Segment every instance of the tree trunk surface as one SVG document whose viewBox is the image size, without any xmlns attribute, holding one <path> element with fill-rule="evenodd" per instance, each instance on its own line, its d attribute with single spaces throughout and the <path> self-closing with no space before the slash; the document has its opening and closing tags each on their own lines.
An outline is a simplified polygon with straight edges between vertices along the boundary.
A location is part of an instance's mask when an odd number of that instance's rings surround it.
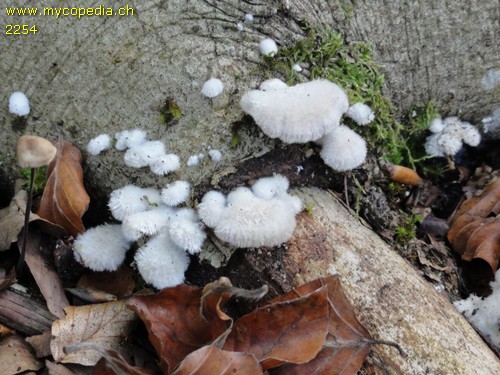
<svg viewBox="0 0 500 375">
<path fill-rule="evenodd" d="M 312 280 L 332 274 L 339 274 L 346 295 L 353 305 L 359 320 L 376 339 L 393 341 L 399 344 L 407 354 L 406 358 L 401 357 L 394 348 L 383 345 L 375 345 L 374 350 L 393 374 L 449 374 L 488 375 L 500 373 L 500 361 L 470 325 L 445 296 L 439 293 L 405 260 L 401 257 L 377 235 L 346 209 L 331 192 L 315 188 L 301 188 L 291 192 L 313 207 L 312 213 L 302 213 L 298 218 L 297 227 L 292 238 L 286 245 L 286 250 L 277 255 L 274 250 L 247 253 L 249 274 L 257 273 L 271 284 L 277 284 L 286 291 Z"/>
<path fill-rule="evenodd" d="M 386 93 L 403 114 L 413 104 L 435 99 L 443 115 L 458 115 L 477 121 L 500 105 L 499 86 L 487 92 L 481 84 L 486 71 L 500 69 L 500 55 L 495 36 L 500 34 L 498 1 L 382 1 L 293 0 L 253 2 L 249 1 L 131 0 L 125 4 L 103 1 L 104 6 L 131 6 L 134 10 L 134 16 L 115 17 L 7 16 L 3 9 L 0 18 L 3 24 L 28 24 L 37 26 L 37 35 L 4 35 L 0 40 L 1 57 L 0 62 L 0 125 L 2 133 L 0 140 L 0 205 L 7 205 L 12 194 L 16 172 L 15 147 L 17 139 L 22 133 L 32 133 L 54 139 L 62 136 L 83 150 L 90 139 L 102 133 L 113 135 L 117 131 L 138 127 L 148 131 L 150 138 L 165 141 L 168 149 L 181 157 L 183 167 L 179 174 L 195 183 L 210 175 L 219 167 L 206 161 L 202 168 L 186 168 L 185 163 L 190 155 L 216 148 L 223 152 L 226 167 L 239 159 L 267 151 L 274 143 L 265 138 L 243 139 L 236 149 L 230 146 L 232 124 L 243 116 L 238 104 L 242 93 L 263 81 L 258 42 L 265 37 L 273 37 L 281 47 L 290 46 L 305 36 L 300 25 L 326 25 L 343 33 L 349 42 L 371 41 L 375 57 L 386 77 Z M 94 158 L 84 152 L 87 184 L 96 193 L 105 194 L 128 183 L 140 181 L 144 185 L 163 185 L 166 180 L 153 175 L 148 171 L 124 167 L 121 152 L 109 152 Z M 28 95 L 32 109 L 25 126 L 20 126 L 8 112 L 7 103 L 10 94 L 18 89 Z M 167 97 L 172 97 L 182 110 L 182 117 L 175 125 L 167 126 L 161 122 L 159 112 Z M 201 85 L 210 77 L 219 77 L 225 84 L 224 94 L 210 101 L 200 94 Z M 43 13 L 43 7 L 66 6 L 83 6 L 77 2 L 30 1 L 20 0 L 5 5 L 36 7 Z M 254 14 L 254 23 L 244 22 L 245 31 L 237 32 L 236 23 L 242 22 L 246 13 Z"/>
<path fill-rule="evenodd" d="M 305 36 L 300 25 L 327 25 L 343 33 L 349 42 L 370 41 L 386 78 L 385 92 L 403 114 L 410 105 L 434 99 L 444 115 L 457 115 L 475 122 L 500 105 L 499 85 L 487 92 L 482 82 L 485 73 L 500 66 L 500 55 L 495 38 L 500 34 L 498 1 L 433 1 L 317 0 L 249 1 L 227 0 L 132 0 L 119 4 L 103 1 L 104 6 L 132 6 L 136 14 L 128 17 L 14 17 L 1 13 L 2 24 L 36 24 L 37 35 L 4 35 L 0 40 L 0 104 L 0 206 L 6 206 L 13 194 L 14 179 L 19 173 L 15 158 L 15 146 L 19 135 L 30 133 L 56 139 L 61 136 L 83 150 L 86 185 L 95 201 L 105 202 L 110 191 L 131 183 L 147 187 L 163 187 L 166 183 L 182 178 L 195 184 L 224 169 L 232 168 L 240 159 L 268 152 L 275 143 L 265 137 L 244 137 L 236 148 L 231 147 L 232 126 L 243 117 L 238 103 L 244 92 L 257 86 L 263 79 L 258 44 L 263 37 L 272 37 L 281 46 L 290 46 Z M 337 272 L 341 275 L 347 295 L 354 305 L 361 320 L 376 338 L 397 341 L 409 355 L 403 359 L 391 348 L 378 346 L 374 349 L 396 374 L 500 374 L 499 361 L 455 309 L 370 230 L 359 224 L 327 193 L 311 188 L 296 192 L 316 207 L 311 215 L 302 215 L 295 236 L 277 269 L 284 271 L 273 276 L 274 281 L 286 289 L 325 274 Z M 111 150 L 97 157 L 88 154 L 84 149 L 89 140 L 102 133 L 110 134 L 137 127 L 147 130 L 150 138 L 165 141 L 168 151 L 180 155 L 183 167 L 173 176 L 159 177 L 144 169 L 130 169 L 123 164 L 123 153 Z M 31 103 L 31 111 L 24 126 L 8 113 L 7 102 L 11 93 L 20 90 L 27 94 Z M 168 127 L 160 121 L 160 110 L 169 96 L 181 107 L 182 117 Z M 185 163 L 190 155 L 206 152 L 212 148 L 222 150 L 225 159 L 217 165 L 206 158 L 199 166 L 188 168 Z M 211 77 L 221 78 L 225 86 L 222 96 L 209 100 L 200 94 L 201 85 Z M 31 7 L 82 6 L 79 2 L 30 1 L 19 0 L 14 5 Z M 254 23 L 245 23 L 245 31 L 237 32 L 236 23 L 243 21 L 246 12 L 254 15 Z"/>
</svg>

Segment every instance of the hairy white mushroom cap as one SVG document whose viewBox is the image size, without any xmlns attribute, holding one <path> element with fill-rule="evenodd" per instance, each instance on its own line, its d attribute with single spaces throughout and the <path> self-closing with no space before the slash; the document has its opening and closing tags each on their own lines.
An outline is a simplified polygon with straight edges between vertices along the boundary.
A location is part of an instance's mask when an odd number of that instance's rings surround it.
<svg viewBox="0 0 500 375">
<path fill-rule="evenodd" d="M 289 182 L 287 178 L 279 174 L 275 174 L 271 177 L 264 177 L 257 180 L 253 185 L 251 189 L 255 196 L 265 199 L 271 199 L 286 193 L 289 187 Z"/>
<path fill-rule="evenodd" d="M 444 155 L 442 148 L 438 145 L 437 141 L 439 136 L 439 133 L 435 133 L 427 137 L 426 140 L 424 147 L 427 154 L 433 157 L 443 157 Z"/>
<path fill-rule="evenodd" d="M 123 262 L 127 251 L 131 243 L 124 236 L 122 232 L 121 225 L 117 224 L 107 224 L 89 229 L 82 234 L 78 235 L 73 244 L 74 253 L 75 259 L 94 271 L 115 271 Z"/>
<path fill-rule="evenodd" d="M 186 165 L 190 167 L 193 166 L 197 165 L 200 161 L 201 160 L 204 158 L 204 154 L 200 153 L 201 154 L 192 155 L 189 157 L 187 162 Z"/>
<path fill-rule="evenodd" d="M 138 129 L 134 129 L 130 130 L 126 130 L 119 132 L 115 133 L 116 142 L 115 147 L 118 150 L 122 151 L 134 146 L 136 146 L 146 141 L 147 135 L 146 131 Z"/>
<path fill-rule="evenodd" d="M 168 230 L 171 240 L 182 249 L 189 252 L 191 254 L 199 253 L 206 238 L 206 234 L 201 223 L 198 221 L 194 221 L 187 218 L 181 218 L 179 219 L 173 219 L 168 228 Z"/>
<path fill-rule="evenodd" d="M 169 287 L 173 287 L 184 282 L 184 274 L 188 267 L 189 263 L 189 258 L 185 251 L 181 249 L 173 243 L 167 233 L 161 233 L 151 238 L 146 244 L 139 248 L 135 256 L 135 261 L 140 274 L 147 283 L 152 285 L 158 289 Z"/>
<path fill-rule="evenodd" d="M 163 188 L 161 192 L 161 196 L 162 202 L 168 206 L 176 206 L 182 203 L 187 201 L 190 191 L 190 184 L 186 181 L 179 180 L 169 184 L 164 188 Z"/>
<path fill-rule="evenodd" d="M 211 78 L 205 82 L 202 87 L 201 92 L 203 95 L 209 98 L 213 98 L 216 97 L 222 93 L 224 87 L 223 82 L 219 79 L 215 78 Z"/>
<path fill-rule="evenodd" d="M 133 146 L 129 148 L 126 152 L 124 156 L 124 161 L 127 166 L 135 168 L 139 168 L 147 166 L 152 164 L 156 161 L 161 157 L 166 155 L 165 152 L 165 145 L 160 141 L 147 141 Z"/>
<path fill-rule="evenodd" d="M 161 202 L 159 191 L 153 188 L 143 188 L 133 185 L 127 185 L 119 189 L 113 191 L 110 195 L 108 205 L 114 218 L 121 221 L 128 215 L 154 208 Z"/>
<path fill-rule="evenodd" d="M 366 143 L 364 139 L 351 129 L 344 125 L 340 125 L 336 130 L 326 135 L 321 141 L 323 146 L 320 155 L 326 164 L 336 171 L 345 171 L 353 169 L 361 165 L 365 160 L 367 152 Z"/>
<path fill-rule="evenodd" d="M 252 14 L 248 13 L 246 15 L 245 13 L 244 21 L 247 22 L 253 22 L 254 20 L 254 16 Z"/>
<path fill-rule="evenodd" d="M 158 175 L 162 176 L 170 173 L 180 168 L 180 159 L 178 155 L 174 154 L 169 154 L 160 156 L 153 161 L 149 166 L 152 172 Z"/>
<path fill-rule="evenodd" d="M 256 191 L 267 198 L 262 198 L 255 195 L 253 191 L 246 187 L 239 187 L 230 192 L 226 198 L 221 192 L 210 191 L 203 197 L 198 209 L 199 216 L 204 223 L 213 228 L 216 236 L 234 246 L 243 247 L 275 246 L 287 241 L 291 237 L 296 225 L 295 216 L 301 208 L 300 198 L 289 195 L 286 191 L 288 181 L 283 176 L 275 175 L 275 176 L 257 181 Z"/>
<path fill-rule="evenodd" d="M 103 151 L 110 148 L 111 146 L 111 139 L 109 135 L 107 134 L 101 134 L 96 137 L 90 140 L 87 146 L 87 150 L 90 154 L 95 156 L 100 154 Z"/>
<path fill-rule="evenodd" d="M 251 115 L 257 124 L 268 137 L 278 138 L 287 143 L 304 143 L 317 140 L 338 127 L 341 116 L 346 112 L 349 106 L 346 94 L 338 85 L 326 80 L 316 80 L 277 90 L 264 91 L 260 90 L 253 90 L 244 94 L 240 102 L 242 110 Z"/>
<path fill-rule="evenodd" d="M 446 134 L 440 133 L 437 138 L 437 144 L 440 149 L 446 155 L 453 156 L 461 149 L 463 144 L 461 139 L 457 138 L 450 134 Z"/>
<path fill-rule="evenodd" d="M 15 115 L 20 116 L 24 116 L 28 115 L 30 111 L 30 107 L 29 100 L 24 93 L 18 91 L 11 94 L 9 98 L 9 112 Z"/>
<path fill-rule="evenodd" d="M 278 47 L 276 43 L 273 39 L 267 38 L 260 41 L 259 46 L 260 53 L 266 56 L 273 56 L 277 53 L 278 49 Z"/>
<path fill-rule="evenodd" d="M 149 236 L 157 234 L 170 223 L 170 219 L 175 215 L 175 210 L 168 207 L 163 206 L 150 210 L 131 214 L 125 217 L 122 223 L 122 230 L 124 237 L 131 241 L 136 241 L 144 235 Z"/>
<path fill-rule="evenodd" d="M 347 111 L 346 115 L 359 125 L 367 125 L 374 120 L 375 116 L 371 108 L 367 105 L 363 103 L 355 103 L 349 107 L 348 111 Z"/>
<path fill-rule="evenodd" d="M 279 79 L 275 78 L 271 78 L 262 82 L 259 87 L 259 90 L 266 91 L 272 91 L 284 89 L 289 87 L 287 84 Z"/>
<path fill-rule="evenodd" d="M 277 199 L 267 200 L 259 198 L 253 195 L 249 189 L 238 188 L 236 194 L 230 193 L 228 197 L 228 204 L 226 208 L 223 212 L 220 220 L 214 230 L 214 232 L 218 238 L 234 246 L 241 247 L 275 246 L 287 241 L 292 235 L 296 225 L 294 209 L 285 201 Z"/>
<path fill-rule="evenodd" d="M 220 150 L 214 149 L 212 149 L 208 151 L 208 153 L 209 155 L 212 160 L 212 161 L 217 162 L 221 160 L 222 158 L 222 153 Z"/>
<path fill-rule="evenodd" d="M 203 197 L 200 204 L 198 206 L 198 214 L 201 220 L 208 226 L 212 228 L 216 226 L 219 221 L 224 210 L 226 205 L 226 198 L 221 192 L 217 191 L 208 191 Z"/>
<path fill-rule="evenodd" d="M 444 124 L 442 119 L 440 118 L 436 118 L 432 120 L 429 126 L 429 130 L 433 133 L 440 133 L 444 128 Z"/>
<path fill-rule="evenodd" d="M 442 120 L 437 119 L 432 121 L 431 124 L 430 129 L 433 133 L 431 136 L 427 137 L 425 147 L 427 154 L 434 156 L 445 156 L 443 155 L 453 156 L 462 148 L 462 144 L 464 143 L 474 147 L 480 144 L 481 136 L 477 128 L 469 123 L 461 121 L 458 117 L 453 116 Z"/>
</svg>

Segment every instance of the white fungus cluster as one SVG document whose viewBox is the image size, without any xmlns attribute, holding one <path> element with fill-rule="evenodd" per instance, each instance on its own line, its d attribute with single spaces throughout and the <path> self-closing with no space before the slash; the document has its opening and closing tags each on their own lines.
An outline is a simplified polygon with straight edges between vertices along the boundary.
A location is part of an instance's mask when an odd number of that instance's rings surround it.
<svg viewBox="0 0 500 375">
<path fill-rule="evenodd" d="M 433 120 L 428 128 L 433 134 L 427 137 L 425 145 L 425 149 L 427 154 L 434 157 L 453 156 L 461 149 L 464 143 L 474 147 L 478 145 L 481 140 L 481 136 L 476 127 L 467 122 L 463 122 L 457 117 L 449 117 L 443 120 L 439 118 Z"/>
<path fill-rule="evenodd" d="M 272 177 L 261 178 L 251 188 L 243 187 L 236 188 L 226 196 L 216 191 L 210 191 L 203 197 L 198 209 L 199 216 L 205 224 L 213 229 L 216 236 L 220 239 L 234 246 L 244 248 L 266 246 L 276 246 L 289 240 L 292 235 L 296 225 L 295 216 L 301 209 L 301 202 L 299 198 L 288 194 L 288 180 L 279 174 Z"/>
<path fill-rule="evenodd" d="M 165 146 L 163 142 L 156 140 L 147 140 L 147 135 L 144 131 L 137 129 L 120 131 L 115 134 L 116 142 L 115 148 L 122 151 L 126 150 L 124 157 L 124 164 L 130 167 L 135 168 L 149 167 L 153 173 L 162 176 L 168 174 L 180 168 L 180 158 L 175 154 L 166 152 Z"/>
<path fill-rule="evenodd" d="M 206 237 L 202 223 L 193 209 L 176 207 L 188 199 L 190 187 L 187 181 L 175 181 L 160 191 L 153 188 L 143 188 L 132 185 L 127 185 L 112 192 L 108 204 L 114 218 L 122 222 L 121 224 L 105 225 L 87 230 L 75 240 L 75 257 L 87 267 L 97 271 L 114 270 L 121 264 L 131 243 L 147 236 L 147 242 L 137 250 L 135 258 L 138 269 L 145 281 L 160 289 L 177 285 L 184 281 L 184 273 L 189 263 L 188 253 L 193 254 L 199 252 Z"/>
<path fill-rule="evenodd" d="M 107 134 L 101 134 L 89 141 L 89 142 L 87 146 L 87 150 L 90 154 L 94 156 L 98 155 L 103 151 L 108 149 L 111 148 L 111 137 Z"/>
<path fill-rule="evenodd" d="M 481 332 L 484 336 L 488 337 L 493 345 L 498 349 L 500 349 L 500 316 L 498 313 L 500 310 L 500 269 L 496 273 L 494 282 L 490 283 L 492 290 L 492 294 L 487 297 L 482 298 L 472 294 L 466 299 L 454 302 L 455 307 L 462 313 L 463 313 L 469 322 Z"/>
<path fill-rule="evenodd" d="M 29 114 L 30 110 L 30 106 L 29 101 L 27 97 L 24 93 L 17 91 L 10 95 L 8 104 L 10 113 L 19 116 L 25 116 Z"/>
<path fill-rule="evenodd" d="M 213 98 L 219 96 L 223 91 L 224 87 L 223 82 L 219 79 L 215 78 L 211 78 L 205 82 L 202 87 L 201 92 L 203 95 L 209 98 Z"/>
<path fill-rule="evenodd" d="M 340 127 L 340 119 L 349 109 L 348 98 L 344 91 L 337 85 L 327 80 L 315 80 L 290 87 L 278 79 L 272 79 L 263 82 L 258 90 L 252 90 L 244 94 L 240 102 L 241 109 L 252 116 L 254 120 L 266 135 L 272 138 L 278 138 L 286 143 L 304 143 L 312 141 L 324 145 L 321 155 L 327 165 L 336 170 L 343 171 L 349 170 L 357 167 L 364 162 L 367 153 L 365 141 L 358 134 L 344 126 Z M 355 107 L 353 115 L 360 110 L 363 123 L 373 118 L 364 105 Z"/>
</svg>

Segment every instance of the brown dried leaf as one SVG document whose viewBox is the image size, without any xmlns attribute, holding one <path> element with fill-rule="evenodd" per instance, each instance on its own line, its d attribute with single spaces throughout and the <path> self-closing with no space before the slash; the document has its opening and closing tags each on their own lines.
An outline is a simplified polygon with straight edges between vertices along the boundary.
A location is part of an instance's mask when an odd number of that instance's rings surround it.
<svg viewBox="0 0 500 375">
<path fill-rule="evenodd" d="M 84 227 L 81 218 L 87 209 L 90 199 L 84 187 L 83 180 L 83 173 L 81 165 L 82 158 L 79 149 L 67 141 L 59 141 L 54 143 L 58 149 L 56 156 L 48 167 L 47 174 L 47 182 L 37 214 L 41 217 L 66 229 L 67 232 L 75 236 L 84 231 Z"/>
<path fill-rule="evenodd" d="M 121 342 L 130 332 L 134 324 L 135 316 L 133 312 L 128 309 L 124 300 L 107 303 L 74 307 L 70 306 L 65 308 L 66 318 L 55 321 L 52 326 L 52 334 L 54 337 L 50 344 L 52 355 L 57 362 L 72 363 L 76 363 L 88 366 L 95 365 L 101 356 L 97 351 L 88 349 L 86 350 L 81 350 L 68 354 L 64 353 L 64 347 L 76 343 L 92 343 L 104 349 L 119 350 Z"/>
<path fill-rule="evenodd" d="M 118 353 L 112 350 L 106 350 L 92 343 L 77 343 L 66 347 L 66 351 L 70 353 L 81 350 L 92 350 L 98 353 L 102 357 L 97 363 L 92 370 L 92 375 L 151 375 L 155 373 L 149 370 L 129 365 L 125 359 Z"/>
<path fill-rule="evenodd" d="M 60 364 L 57 364 L 53 362 L 46 360 L 45 363 L 50 375 L 79 375 L 81 374 L 76 374 L 72 371 L 66 367 Z"/>
<path fill-rule="evenodd" d="M 24 226 L 26 206 L 28 194 L 25 190 L 20 190 L 12 199 L 9 206 L 0 210 L 0 251 L 8 250 L 13 242 L 16 242 L 19 234 Z M 38 215 L 31 213 L 30 216 L 29 221 L 42 220 Z M 48 226 L 51 223 L 47 223 Z"/>
<path fill-rule="evenodd" d="M 241 375 L 256 375 L 263 374 L 262 369 L 258 362 L 253 355 L 249 354 L 225 351 L 217 348 L 214 346 L 210 345 L 201 348 L 189 354 L 183 361 L 173 374 L 174 375 L 211 375 L 215 374 L 226 375 L 238 374 Z"/>
<path fill-rule="evenodd" d="M 43 364 L 35 358 L 29 345 L 19 335 L 14 335 L 3 338 L 0 342 L 0 373 L 3 375 L 12 375 L 28 371 L 36 371 L 43 367 Z"/>
<path fill-rule="evenodd" d="M 301 296 L 313 289 L 326 285 L 328 289 L 329 318 L 328 333 L 323 347 L 316 357 L 307 363 L 298 365 L 290 364 L 281 367 L 274 371 L 273 374 L 294 375 L 307 375 L 311 374 L 322 375 L 331 375 L 340 374 L 345 375 L 356 374 L 371 349 L 371 336 L 356 318 L 352 307 L 346 298 L 341 288 L 340 279 L 336 276 L 318 279 L 302 286 L 282 297 L 279 300 L 287 296 L 297 295 Z"/>
<path fill-rule="evenodd" d="M 465 200 L 453 217 L 448 235 L 448 240 L 452 243 L 460 230 L 469 223 L 475 221 L 479 218 L 486 218 L 492 213 L 497 214 L 498 207 L 500 199 L 500 180 L 497 180 L 492 183 L 478 196 Z"/>
<path fill-rule="evenodd" d="M 149 335 L 149 339 L 161 359 L 161 367 L 165 373 L 174 368 L 190 353 L 207 344 L 222 334 L 227 329 L 229 322 L 222 324 L 208 320 L 200 315 L 200 311 L 202 295 L 202 289 L 182 284 L 174 288 L 166 288 L 156 295 L 142 296 L 135 296 L 129 299 L 129 307 L 138 314 L 145 324 Z M 210 313 L 211 318 L 218 315 Z"/>
<path fill-rule="evenodd" d="M 489 266 L 490 271 L 485 279 L 492 280 L 500 262 L 500 216 L 495 216 L 499 214 L 500 206 L 500 180 L 496 180 L 488 186 L 479 196 L 467 199 L 454 216 L 448 234 L 448 239 L 452 244 L 454 250 L 460 254 L 463 260 L 470 261 L 478 259 L 485 261 Z"/>
<path fill-rule="evenodd" d="M 41 233 L 35 230 L 30 227 L 27 240 L 25 260 L 41 292 L 44 297 L 50 312 L 59 318 L 65 317 L 64 308 L 69 305 L 60 279 L 52 263 L 46 260 L 50 253 L 43 247 Z M 22 235 L 20 235 L 18 241 L 18 246 L 21 250 L 23 241 Z"/>
<path fill-rule="evenodd" d="M 224 350 L 248 353 L 253 354 L 260 362 L 264 369 L 276 367 L 284 363 L 306 363 L 315 357 L 321 349 L 328 331 L 328 306 L 327 287 L 325 286 L 317 289 L 308 294 L 290 300 L 276 301 L 253 311 L 237 320 L 223 347 Z"/>
<path fill-rule="evenodd" d="M 51 331 L 47 331 L 39 335 L 30 336 L 25 339 L 32 347 L 35 351 L 36 357 L 39 358 L 47 357 L 51 355 L 50 349 Z"/>
<path fill-rule="evenodd" d="M 77 288 L 85 288 L 98 290 L 118 296 L 119 298 L 128 297 L 133 291 L 135 286 L 135 282 L 132 269 L 126 265 L 122 265 L 118 270 L 110 272 L 99 272 L 89 271 L 82 275 L 77 284 Z"/>
</svg>

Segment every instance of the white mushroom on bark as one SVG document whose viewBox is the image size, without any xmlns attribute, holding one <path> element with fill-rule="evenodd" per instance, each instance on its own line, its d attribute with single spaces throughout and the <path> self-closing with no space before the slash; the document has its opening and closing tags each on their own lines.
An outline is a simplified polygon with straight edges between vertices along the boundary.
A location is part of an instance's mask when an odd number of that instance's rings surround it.
<svg viewBox="0 0 500 375">
<path fill-rule="evenodd" d="M 327 80 L 321 79 L 300 84 L 290 87 L 278 79 L 270 79 L 262 83 L 259 90 L 252 90 L 244 94 L 240 102 L 242 110 L 251 115 L 256 123 L 268 137 L 279 139 L 286 143 L 304 143 L 312 141 L 324 145 L 321 155 L 327 165 L 336 170 L 344 171 L 356 168 L 364 162 L 367 153 L 366 144 L 360 136 L 340 123 L 342 116 L 351 108 L 350 116 L 360 123 L 366 124 L 374 118 L 373 113 L 369 107 L 363 104 L 356 105 L 349 107 L 347 95 L 339 86 Z"/>
<path fill-rule="evenodd" d="M 220 239 L 234 246 L 244 248 L 266 246 L 276 246 L 290 240 L 296 225 L 295 216 L 300 210 L 301 206 L 299 199 L 288 194 L 283 188 L 289 184 L 285 177 L 276 175 L 263 182 L 257 181 L 258 187 L 253 191 L 246 187 L 239 187 L 229 193 L 226 198 L 223 194 L 215 191 L 208 192 L 203 198 L 198 208 L 199 215 L 206 225 L 213 228 L 215 235 Z"/>
</svg>

